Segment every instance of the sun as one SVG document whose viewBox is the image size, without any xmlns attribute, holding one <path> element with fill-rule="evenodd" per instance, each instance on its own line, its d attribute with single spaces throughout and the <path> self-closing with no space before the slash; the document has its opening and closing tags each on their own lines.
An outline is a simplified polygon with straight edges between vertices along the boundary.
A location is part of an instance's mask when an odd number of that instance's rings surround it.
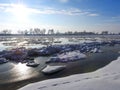
<svg viewBox="0 0 120 90">
<path fill-rule="evenodd" d="M 13 6 L 12 4 L 12 8 L 11 11 L 13 15 L 16 20 L 22 22 L 26 22 L 28 18 L 29 14 L 28 9 L 25 5 L 19 4 L 14 4 Z"/>
</svg>

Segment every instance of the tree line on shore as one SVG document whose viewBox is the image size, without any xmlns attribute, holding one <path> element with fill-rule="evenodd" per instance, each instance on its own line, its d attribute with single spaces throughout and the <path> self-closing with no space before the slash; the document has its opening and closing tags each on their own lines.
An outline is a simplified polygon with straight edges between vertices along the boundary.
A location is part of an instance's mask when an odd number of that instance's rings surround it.
<svg viewBox="0 0 120 90">
<path fill-rule="evenodd" d="M 12 30 L 5 29 L 5 30 L 0 31 L 0 35 L 16 35 L 16 34 L 19 35 L 120 35 L 120 33 L 113 33 L 106 31 L 101 31 L 100 33 L 96 32 L 91 32 L 85 31 L 85 30 L 81 32 L 82 31 L 67 31 L 63 33 L 58 31 L 56 33 L 55 31 L 57 30 L 51 29 L 47 30 L 45 29 L 33 28 L 35 29 L 23 30 L 17 30 L 19 31 L 15 34 L 13 34 L 12 31 Z"/>
</svg>

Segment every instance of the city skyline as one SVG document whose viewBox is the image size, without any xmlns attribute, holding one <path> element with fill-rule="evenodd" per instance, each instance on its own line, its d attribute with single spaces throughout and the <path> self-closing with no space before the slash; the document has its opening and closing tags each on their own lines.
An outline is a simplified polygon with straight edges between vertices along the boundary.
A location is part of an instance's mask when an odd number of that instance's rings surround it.
<svg viewBox="0 0 120 90">
<path fill-rule="evenodd" d="M 33 0 L 0 0 L 0 30 L 7 29 L 11 29 L 13 33 L 17 32 L 17 30 L 23 30 L 33 28 L 50 29 L 59 30 L 60 32 L 73 31 L 84 31 L 82 30 L 98 32 L 104 31 L 115 32 L 119 32 L 120 24 L 120 1 L 118 0 L 99 0 L 101 1 L 95 0 Z"/>
</svg>

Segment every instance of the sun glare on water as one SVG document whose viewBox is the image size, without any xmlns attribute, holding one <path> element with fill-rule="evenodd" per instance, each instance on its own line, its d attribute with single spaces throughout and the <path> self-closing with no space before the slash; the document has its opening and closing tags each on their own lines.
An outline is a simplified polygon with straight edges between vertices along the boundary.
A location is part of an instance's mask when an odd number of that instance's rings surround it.
<svg viewBox="0 0 120 90">
<path fill-rule="evenodd" d="M 26 73 L 29 68 L 30 67 L 28 67 L 24 64 L 19 63 L 16 67 L 18 69 L 16 70 L 22 73 Z"/>
</svg>

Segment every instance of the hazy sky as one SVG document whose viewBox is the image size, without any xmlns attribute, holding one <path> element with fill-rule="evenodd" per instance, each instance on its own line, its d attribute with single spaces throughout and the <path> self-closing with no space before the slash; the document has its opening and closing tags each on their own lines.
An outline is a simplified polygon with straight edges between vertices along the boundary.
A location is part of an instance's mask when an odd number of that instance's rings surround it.
<svg viewBox="0 0 120 90">
<path fill-rule="evenodd" d="M 99 32 L 105 30 L 107 30 L 111 32 L 120 32 L 120 0 L 0 0 L 0 30 L 7 29 L 12 29 L 14 33 L 15 32 L 17 32 L 14 30 L 22 30 L 32 28 L 42 28 L 40 29 L 46 28 L 44 29 L 52 28 L 56 30 L 58 30 L 62 32 L 69 30 L 72 31 L 84 31 L 82 30 L 90 31 L 94 31 Z"/>
</svg>

